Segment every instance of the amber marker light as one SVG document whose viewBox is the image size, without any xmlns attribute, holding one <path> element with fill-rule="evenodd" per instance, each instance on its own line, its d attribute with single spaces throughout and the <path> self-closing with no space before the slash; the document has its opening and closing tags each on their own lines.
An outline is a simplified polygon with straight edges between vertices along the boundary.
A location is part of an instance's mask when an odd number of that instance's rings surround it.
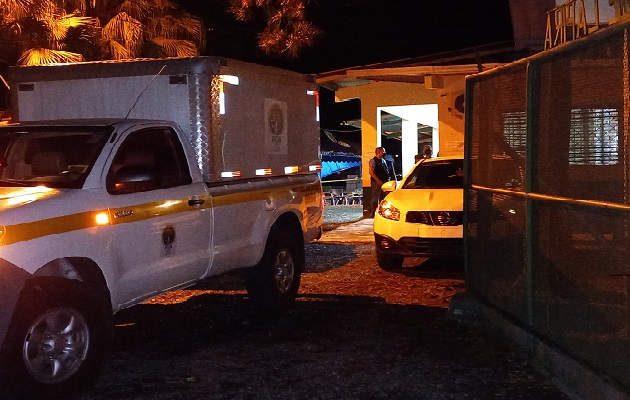
<svg viewBox="0 0 630 400">
<path fill-rule="evenodd" d="M 234 178 L 242 176 L 240 171 L 225 171 L 221 173 L 221 177 L 224 178 Z"/>
<path fill-rule="evenodd" d="M 284 168 L 285 174 L 289 174 L 296 173 L 299 171 L 299 167 L 297 166 L 288 166 Z"/>
<path fill-rule="evenodd" d="M 108 225 L 110 222 L 109 214 L 106 212 L 98 212 L 95 217 L 95 221 L 97 225 Z"/>
</svg>

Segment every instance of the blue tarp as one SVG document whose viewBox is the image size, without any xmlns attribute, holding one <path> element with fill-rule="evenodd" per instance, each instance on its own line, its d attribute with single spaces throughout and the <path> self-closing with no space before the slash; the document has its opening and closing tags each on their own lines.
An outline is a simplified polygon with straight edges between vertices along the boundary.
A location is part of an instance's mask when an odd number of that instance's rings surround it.
<svg viewBox="0 0 630 400">
<path fill-rule="evenodd" d="M 361 166 L 361 158 L 359 155 L 344 153 L 342 154 L 322 154 L 322 163 L 321 178 L 324 178 L 335 173 L 348 169 L 359 166 Z"/>
</svg>

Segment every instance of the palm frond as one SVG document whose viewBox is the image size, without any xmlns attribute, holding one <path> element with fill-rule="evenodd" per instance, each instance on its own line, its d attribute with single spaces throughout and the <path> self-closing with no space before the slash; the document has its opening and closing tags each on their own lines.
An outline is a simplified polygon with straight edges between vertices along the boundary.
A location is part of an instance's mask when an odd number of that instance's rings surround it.
<svg viewBox="0 0 630 400">
<path fill-rule="evenodd" d="M 293 26 L 293 30 L 289 35 L 286 46 L 286 52 L 289 58 L 295 58 L 303 48 L 311 46 L 316 38 L 321 32 L 310 23 L 305 21 L 302 21 Z"/>
<path fill-rule="evenodd" d="M 0 26 L 4 29 L 0 33 L 14 44 L 15 52 L 14 61 L 22 52 L 21 62 L 30 64 L 76 61 L 81 53 L 88 59 L 108 58 L 127 59 L 141 56 L 143 52 L 149 54 L 188 57 L 197 55 L 205 43 L 205 30 L 201 19 L 182 11 L 173 0 L 0 0 Z M 251 10 L 261 0 L 238 0 Z M 286 0 L 263 0 L 263 2 L 277 5 Z"/>
<path fill-rule="evenodd" d="M 151 1 L 153 7 L 162 11 L 163 12 L 168 12 L 172 10 L 174 10 L 178 8 L 175 3 L 169 0 L 150 0 L 150 3 Z"/>
<path fill-rule="evenodd" d="M 121 12 L 112 18 L 102 29 L 103 41 L 114 40 L 127 48 L 130 52 L 132 57 L 135 57 L 140 51 L 143 40 L 143 27 L 141 22 L 133 18 L 127 14 Z"/>
<path fill-rule="evenodd" d="M 83 13 L 87 10 L 88 6 L 87 0 L 57 0 L 57 5 L 68 12 L 77 13 Z"/>
<path fill-rule="evenodd" d="M 165 56 L 170 57 L 194 57 L 198 55 L 197 48 L 193 42 L 187 40 L 169 39 L 162 37 L 158 37 L 153 39 L 151 41 L 161 48 Z"/>
<path fill-rule="evenodd" d="M 273 29 L 268 26 L 259 36 L 259 46 L 265 53 L 270 54 L 275 54 L 279 55 L 286 52 L 286 42 L 288 34 L 286 31 L 279 29 Z"/>
<path fill-rule="evenodd" d="M 111 59 L 118 60 L 128 59 L 132 58 L 131 52 L 125 46 L 114 40 L 109 40 L 107 44 L 109 54 Z"/>
<path fill-rule="evenodd" d="M 229 10 L 234 16 L 237 20 L 242 21 L 248 21 L 253 18 L 254 8 L 257 4 L 257 0 L 230 0 L 230 6 Z"/>
<path fill-rule="evenodd" d="M 230 12 L 239 20 L 243 21 L 253 19 L 256 8 L 263 13 L 266 20 L 266 28 L 259 35 L 259 46 L 266 54 L 285 55 L 289 57 L 295 57 L 303 48 L 311 45 L 315 37 L 320 32 L 308 20 L 306 14 L 306 6 L 311 0 L 230 0 Z"/>
<path fill-rule="evenodd" d="M 296 57 L 302 49 L 311 45 L 315 39 L 321 32 L 306 20 L 299 21 L 284 21 L 281 23 L 269 23 L 265 30 L 259 35 L 259 46 L 265 53 L 275 55 L 285 55 L 290 58 Z"/>
<path fill-rule="evenodd" d="M 183 34 L 186 38 L 195 42 L 200 48 L 205 42 L 205 31 L 203 21 L 199 18 L 191 16 L 185 16 L 176 19 L 176 23 L 178 28 L 178 35 Z"/>
<path fill-rule="evenodd" d="M 34 48 L 25 51 L 18 61 L 18 65 L 42 65 L 60 63 L 74 63 L 83 61 L 83 57 L 81 54 L 64 51 L 42 48 Z"/>
<path fill-rule="evenodd" d="M 69 29 L 74 28 L 78 28 L 90 26 L 94 26 L 95 24 L 94 18 L 77 16 L 70 14 L 69 15 L 65 15 L 60 18 L 48 21 L 48 26 L 54 39 L 58 41 L 61 41 L 65 39 L 67 35 Z"/>
<path fill-rule="evenodd" d="M 152 0 L 125 0 L 119 5 L 117 9 L 118 13 L 124 13 L 138 20 L 144 20 L 151 17 L 154 14 L 155 8 Z"/>
<path fill-rule="evenodd" d="M 0 0 L 0 15 L 2 16 L 2 20 L 6 21 L 10 21 L 19 20 L 24 18 L 29 15 L 34 6 L 35 0 Z"/>
<path fill-rule="evenodd" d="M 166 16 L 152 18 L 149 22 L 147 29 L 151 37 L 157 37 L 162 36 L 168 38 L 183 38 L 192 40 L 198 43 L 202 41 L 204 32 L 202 22 L 198 19 L 188 15 L 182 16 L 164 15 Z"/>
</svg>

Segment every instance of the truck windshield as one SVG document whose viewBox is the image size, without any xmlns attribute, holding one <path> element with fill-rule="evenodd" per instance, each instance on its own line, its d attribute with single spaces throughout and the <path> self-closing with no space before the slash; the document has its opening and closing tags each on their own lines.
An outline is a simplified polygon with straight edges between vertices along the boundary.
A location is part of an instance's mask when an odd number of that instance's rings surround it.
<svg viewBox="0 0 630 400">
<path fill-rule="evenodd" d="M 0 186 L 45 186 L 53 188 L 81 188 L 102 148 L 109 137 L 110 129 L 106 127 L 82 127 L 51 126 L 47 127 L 10 127 L 0 129 Z"/>
<path fill-rule="evenodd" d="M 448 188 L 463 188 L 463 160 L 458 159 L 454 160 L 432 161 L 418 164 L 415 169 L 408 177 L 401 188 L 406 189 Z"/>
</svg>

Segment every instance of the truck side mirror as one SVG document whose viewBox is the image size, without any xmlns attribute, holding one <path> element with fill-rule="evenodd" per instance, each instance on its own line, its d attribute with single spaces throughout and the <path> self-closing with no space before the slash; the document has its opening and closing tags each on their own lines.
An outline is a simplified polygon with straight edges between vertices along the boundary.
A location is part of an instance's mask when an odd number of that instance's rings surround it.
<svg viewBox="0 0 630 400">
<path fill-rule="evenodd" d="M 109 193 L 114 194 L 126 194 L 154 190 L 158 188 L 156 176 L 153 168 L 142 166 L 125 166 L 115 173 L 112 178 L 108 180 L 107 188 Z"/>
</svg>

